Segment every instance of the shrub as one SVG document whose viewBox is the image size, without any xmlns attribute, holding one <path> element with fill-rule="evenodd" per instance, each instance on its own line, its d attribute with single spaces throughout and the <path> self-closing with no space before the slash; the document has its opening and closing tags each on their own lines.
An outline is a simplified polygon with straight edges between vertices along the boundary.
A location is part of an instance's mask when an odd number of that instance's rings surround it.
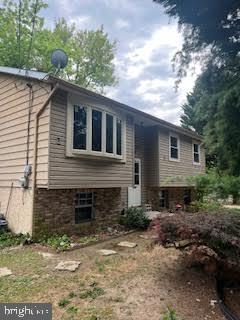
<svg viewBox="0 0 240 320">
<path fill-rule="evenodd" d="M 195 201 L 190 204 L 187 209 L 188 212 L 197 212 L 201 211 L 208 212 L 214 212 L 218 211 L 221 207 L 221 203 L 217 201 L 213 201 L 215 200 L 209 201 L 204 200 L 202 201 Z"/>
<path fill-rule="evenodd" d="M 169 217 L 162 217 L 155 221 L 155 229 L 158 230 L 158 242 L 164 245 L 165 244 L 178 242 L 181 240 L 186 240 L 190 246 L 193 242 L 197 246 L 206 246 L 215 252 L 219 259 L 220 266 L 229 266 L 231 262 L 232 267 L 239 271 L 240 261 L 240 223 L 239 214 L 230 212 L 226 210 L 226 211 L 218 213 L 197 213 L 199 214 L 191 213 L 179 213 L 176 215 Z"/>
<path fill-rule="evenodd" d="M 126 211 L 125 215 L 121 217 L 120 223 L 127 227 L 128 228 L 144 229 L 148 228 L 150 221 L 142 208 L 132 207 Z"/>
<path fill-rule="evenodd" d="M 8 231 L 3 230 L 1 231 L 0 232 L 0 249 L 11 246 L 16 246 L 22 244 L 30 243 L 31 241 L 30 235 L 28 234 L 21 234 L 15 235 Z"/>
<path fill-rule="evenodd" d="M 61 235 L 55 234 L 51 236 L 48 236 L 50 237 L 44 236 L 41 240 L 40 238 L 39 243 L 50 246 L 56 249 L 61 250 L 66 250 L 71 247 L 70 246 L 71 242 L 69 237 L 66 235 Z"/>
<path fill-rule="evenodd" d="M 196 188 L 197 198 L 198 201 L 203 202 L 206 197 L 216 201 L 216 200 L 221 199 L 226 199 L 230 196 L 233 196 L 234 203 L 235 202 L 239 201 L 240 197 L 240 177 L 237 177 L 224 174 L 222 175 L 218 174 L 215 170 L 211 169 L 205 174 L 200 174 L 196 176 L 188 178 L 191 185 L 193 182 Z"/>
</svg>

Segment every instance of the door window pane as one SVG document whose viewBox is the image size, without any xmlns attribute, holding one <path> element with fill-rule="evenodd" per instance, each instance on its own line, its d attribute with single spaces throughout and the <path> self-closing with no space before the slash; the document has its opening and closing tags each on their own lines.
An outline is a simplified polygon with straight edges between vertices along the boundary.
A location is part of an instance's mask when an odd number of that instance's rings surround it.
<svg viewBox="0 0 240 320">
<path fill-rule="evenodd" d="M 96 110 L 92 110 L 92 150 L 95 151 L 101 151 L 102 149 L 102 112 Z"/>
<path fill-rule="evenodd" d="M 139 175 L 137 174 L 135 174 L 135 179 L 134 183 L 135 185 L 139 185 L 140 183 L 139 179 Z"/>
<path fill-rule="evenodd" d="M 137 162 L 135 162 L 135 174 L 139 174 L 139 163 Z"/>
<path fill-rule="evenodd" d="M 87 111 L 85 107 L 74 105 L 74 125 L 73 144 L 73 148 L 75 149 L 86 150 L 86 145 L 87 125 Z"/>
<path fill-rule="evenodd" d="M 135 162 L 134 175 L 134 183 L 135 185 L 139 185 L 140 183 L 140 166 L 138 161 Z"/>
<path fill-rule="evenodd" d="M 117 155 L 122 155 L 122 123 L 120 119 L 117 119 Z"/>
<path fill-rule="evenodd" d="M 106 152 L 111 153 L 113 153 L 113 116 L 106 114 Z"/>
</svg>

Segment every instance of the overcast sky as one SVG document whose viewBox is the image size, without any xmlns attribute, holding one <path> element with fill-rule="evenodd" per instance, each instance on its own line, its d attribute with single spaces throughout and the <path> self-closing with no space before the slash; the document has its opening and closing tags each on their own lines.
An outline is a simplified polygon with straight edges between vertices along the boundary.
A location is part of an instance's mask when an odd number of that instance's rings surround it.
<svg viewBox="0 0 240 320">
<path fill-rule="evenodd" d="M 172 68 L 171 60 L 175 52 L 181 48 L 182 38 L 178 31 L 177 25 L 174 20 L 169 21 L 169 17 L 164 14 L 161 6 L 148 0 L 48 0 L 49 8 L 43 12 L 49 26 L 53 26 L 54 20 L 60 17 L 65 17 L 67 21 L 75 23 L 78 28 L 95 29 L 103 25 L 111 40 L 117 40 L 117 49 L 115 61 L 116 69 L 116 74 L 119 79 L 117 87 L 106 89 L 106 95 L 112 98 L 176 124 L 179 124 L 179 116 L 181 112 L 181 105 L 185 100 L 187 92 L 191 91 L 194 84 L 195 77 L 190 75 L 185 79 L 176 93 L 174 87 L 175 77 Z"/>
</svg>

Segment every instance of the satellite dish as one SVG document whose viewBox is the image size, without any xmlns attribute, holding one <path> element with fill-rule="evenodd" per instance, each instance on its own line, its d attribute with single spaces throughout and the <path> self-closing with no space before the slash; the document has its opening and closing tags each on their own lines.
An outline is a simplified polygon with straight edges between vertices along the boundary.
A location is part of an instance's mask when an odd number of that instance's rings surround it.
<svg viewBox="0 0 240 320">
<path fill-rule="evenodd" d="M 51 58 L 51 62 L 54 67 L 57 68 L 58 72 L 61 69 L 65 68 L 68 62 L 68 57 L 66 53 L 63 50 L 59 49 L 55 49 L 52 53 Z"/>
</svg>

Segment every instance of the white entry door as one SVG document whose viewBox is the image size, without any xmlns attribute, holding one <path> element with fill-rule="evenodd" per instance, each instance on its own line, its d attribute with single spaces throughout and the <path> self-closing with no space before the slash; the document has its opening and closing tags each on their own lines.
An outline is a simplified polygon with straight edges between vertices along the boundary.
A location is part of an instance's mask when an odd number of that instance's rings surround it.
<svg viewBox="0 0 240 320">
<path fill-rule="evenodd" d="M 134 186 L 128 188 L 128 207 L 135 206 L 140 206 L 141 204 L 141 160 L 139 159 L 135 159 L 134 170 Z"/>
</svg>

